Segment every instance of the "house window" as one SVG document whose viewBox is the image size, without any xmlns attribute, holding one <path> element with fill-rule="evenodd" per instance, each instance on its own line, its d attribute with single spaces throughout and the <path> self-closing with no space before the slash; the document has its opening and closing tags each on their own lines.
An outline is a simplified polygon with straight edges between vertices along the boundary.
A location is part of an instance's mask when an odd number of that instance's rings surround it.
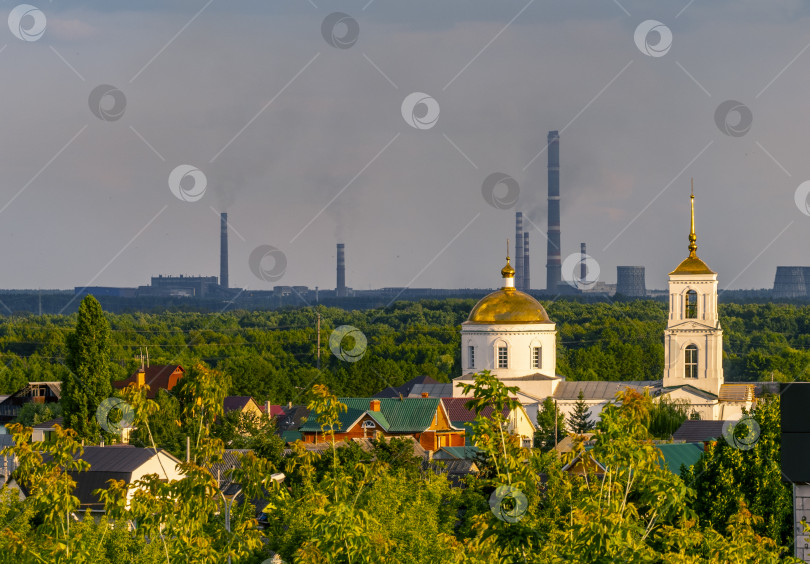
<svg viewBox="0 0 810 564">
<path fill-rule="evenodd" d="M 685 350 L 685 378 L 698 378 L 698 348 L 694 345 L 688 345 Z"/>
<path fill-rule="evenodd" d="M 694 290 L 690 290 L 686 293 L 685 314 L 685 318 L 697 318 L 697 294 Z"/>
<path fill-rule="evenodd" d="M 508 368 L 508 356 L 507 347 L 503 346 L 498 346 L 498 368 Z"/>
<path fill-rule="evenodd" d="M 376 428 L 376 426 L 375 422 L 370 420 L 367 420 L 362 423 L 362 428 L 372 429 Z"/>
<path fill-rule="evenodd" d="M 473 346 L 469 346 L 468 349 L 468 355 L 469 367 L 471 368 L 475 368 L 475 347 Z"/>
<path fill-rule="evenodd" d="M 541 347 L 532 347 L 532 368 L 538 369 L 542 368 L 541 358 Z"/>
</svg>

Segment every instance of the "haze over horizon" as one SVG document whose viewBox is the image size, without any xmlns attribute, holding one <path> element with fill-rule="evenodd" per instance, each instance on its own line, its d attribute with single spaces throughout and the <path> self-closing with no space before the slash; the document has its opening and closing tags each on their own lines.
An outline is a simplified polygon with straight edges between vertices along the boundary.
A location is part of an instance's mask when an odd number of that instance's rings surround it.
<svg viewBox="0 0 810 564">
<path fill-rule="evenodd" d="M 46 19 L 7 2 L 0 41 L 5 126 L 1 144 L 0 237 L 4 240 L 2 288 L 59 288 L 144 285 L 157 274 L 219 275 L 219 211 L 230 213 L 230 286 L 266 290 L 277 284 L 335 287 L 335 242 L 346 244 L 346 284 L 356 289 L 387 287 L 485 288 L 498 286 L 506 238 L 514 239 L 514 211 L 523 211 L 531 237 L 533 287 L 545 287 L 546 239 L 546 134 L 560 130 L 562 257 L 578 252 L 582 241 L 601 268 L 600 281 L 615 283 L 616 265 L 645 265 L 647 288 L 665 288 L 667 274 L 687 255 L 690 177 L 695 182 L 698 253 L 718 275 L 721 288 L 771 288 L 777 265 L 810 265 L 801 243 L 810 237 L 810 208 L 796 203 L 797 188 L 810 178 L 810 162 L 804 153 L 810 114 L 810 5 L 802 2 L 589 1 L 415 2 L 299 0 L 285 3 L 176 0 L 123 9 L 98 1 L 35 4 Z M 253 276 L 248 257 L 260 244 L 276 246 L 287 256 L 286 272 L 272 283 Z M 495 171 L 511 175 L 521 187 L 517 205 L 500 210 L 482 197 L 482 182 Z M 172 193 L 168 177 L 175 170 L 202 171 L 206 189 L 187 175 Z M 410 113 L 402 106 L 413 92 L 429 96 Z M 643 27 L 651 19 L 665 27 Z"/>
</svg>

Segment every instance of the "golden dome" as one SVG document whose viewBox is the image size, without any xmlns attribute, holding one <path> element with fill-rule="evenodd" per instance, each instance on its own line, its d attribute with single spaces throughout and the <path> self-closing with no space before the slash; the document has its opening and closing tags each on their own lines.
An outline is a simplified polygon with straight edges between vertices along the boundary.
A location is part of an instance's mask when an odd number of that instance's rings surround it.
<svg viewBox="0 0 810 564">
<path fill-rule="evenodd" d="M 674 271 L 671 272 L 670 275 L 684 275 L 707 274 L 717 274 L 709 268 L 704 261 L 695 255 L 696 256 L 690 256 L 683 260 Z"/>
<path fill-rule="evenodd" d="M 510 324 L 553 323 L 542 305 L 530 295 L 510 287 L 506 287 L 491 293 L 480 300 L 472 310 L 466 322 L 477 324 Z"/>
</svg>

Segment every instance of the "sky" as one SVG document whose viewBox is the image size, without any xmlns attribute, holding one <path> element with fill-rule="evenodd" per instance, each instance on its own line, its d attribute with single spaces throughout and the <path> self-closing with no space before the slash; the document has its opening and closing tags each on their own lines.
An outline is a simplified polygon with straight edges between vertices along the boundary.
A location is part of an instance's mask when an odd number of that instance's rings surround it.
<svg viewBox="0 0 810 564">
<path fill-rule="evenodd" d="M 665 288 L 667 275 L 688 253 L 690 179 L 694 179 L 698 254 L 717 272 L 721 289 L 771 288 L 777 265 L 808 265 L 806 243 L 810 234 L 808 132 L 810 121 L 810 9 L 804 1 L 607 1 L 451 0 L 271 1 L 180 0 L 139 3 L 135 9 L 104 1 L 1 3 L 0 55 L 2 126 L 0 130 L 0 230 L 3 288 L 71 288 L 75 286 L 139 286 L 157 274 L 219 275 L 219 211 L 230 213 L 230 286 L 265 290 L 279 284 L 335 288 L 335 243 L 346 244 L 346 283 L 356 289 L 398 286 L 452 288 L 497 288 L 507 239 L 514 239 L 514 211 L 523 211 L 531 239 L 533 287 L 545 287 L 548 130 L 560 130 L 562 258 L 577 252 L 584 241 L 604 283 L 615 283 L 617 265 L 644 265 L 648 288 Z M 482 187 L 493 172 L 510 176 L 521 189 L 516 202 L 507 201 L 503 183 L 488 201 Z"/>
</svg>

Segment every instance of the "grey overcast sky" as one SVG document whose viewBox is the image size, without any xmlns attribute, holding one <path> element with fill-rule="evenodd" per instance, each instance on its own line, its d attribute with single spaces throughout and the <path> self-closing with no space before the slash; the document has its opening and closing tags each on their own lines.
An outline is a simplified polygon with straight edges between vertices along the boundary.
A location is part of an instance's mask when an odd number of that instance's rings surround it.
<svg viewBox="0 0 810 564">
<path fill-rule="evenodd" d="M 687 253 L 690 178 L 694 176 L 699 254 L 718 273 L 721 288 L 772 287 L 776 265 L 808 264 L 809 211 L 794 200 L 798 187 L 810 177 L 810 5 L 802 1 L 644 1 L 412 0 L 154 1 L 123 9 L 117 2 L 38 2 L 36 9 L 3 2 L 9 25 L 0 29 L 0 103 L 2 108 L 0 210 L 3 273 L 0 288 L 67 288 L 84 285 L 138 286 L 158 274 L 219 274 L 219 210 L 230 214 L 230 285 L 265 290 L 275 284 L 335 287 L 335 242 L 346 243 L 347 285 L 358 289 L 410 285 L 416 287 L 497 287 L 506 238 L 514 239 L 514 210 L 530 218 L 533 287 L 545 287 L 546 134 L 561 129 L 562 257 L 578 251 L 582 241 L 601 268 L 600 280 L 615 282 L 615 265 L 645 265 L 649 288 L 664 288 L 667 275 Z M 482 182 L 494 171 L 511 175 L 522 189 L 515 207 L 499 210 L 483 199 Z M 277 282 L 261 280 L 252 274 L 248 256 L 259 245 L 274 245 L 286 255 L 287 269 Z M 169 174 L 182 164 L 199 170 L 207 181 L 205 191 L 188 175 L 174 192 L 169 187 Z M 425 103 L 403 113 L 403 102 L 414 92 L 433 98 L 431 116 Z M 725 116 L 728 99 L 742 104 Z"/>
</svg>

